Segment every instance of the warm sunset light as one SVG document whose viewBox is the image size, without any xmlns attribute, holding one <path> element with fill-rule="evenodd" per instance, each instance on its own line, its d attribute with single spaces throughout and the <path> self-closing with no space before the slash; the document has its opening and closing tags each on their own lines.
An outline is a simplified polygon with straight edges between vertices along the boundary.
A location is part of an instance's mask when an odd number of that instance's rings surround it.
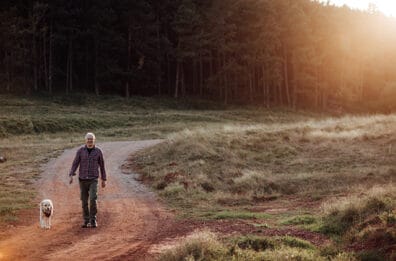
<svg viewBox="0 0 396 261">
<path fill-rule="evenodd" d="M 370 5 L 374 7 L 376 7 L 377 11 L 378 11 L 388 16 L 391 16 L 396 17 L 396 1 L 386 0 L 330 0 L 330 4 L 334 4 L 338 6 L 346 5 L 353 9 L 355 9 L 368 10 Z M 322 2 L 327 2 L 327 0 L 323 0 Z"/>
</svg>

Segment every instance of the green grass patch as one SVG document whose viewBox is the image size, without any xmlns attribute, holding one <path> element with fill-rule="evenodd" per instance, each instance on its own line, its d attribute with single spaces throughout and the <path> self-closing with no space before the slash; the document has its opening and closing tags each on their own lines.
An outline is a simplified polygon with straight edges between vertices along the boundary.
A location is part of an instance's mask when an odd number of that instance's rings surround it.
<svg viewBox="0 0 396 261">
<path fill-rule="evenodd" d="M 300 215 L 298 216 L 292 217 L 280 222 L 281 225 L 309 225 L 313 224 L 317 222 L 317 218 L 311 215 Z"/>
<path fill-rule="evenodd" d="M 204 214 L 203 217 L 211 219 L 270 219 L 274 216 L 266 213 L 259 213 L 243 211 L 239 211 L 225 210 L 226 211 L 214 212 L 209 212 Z"/>
<path fill-rule="evenodd" d="M 309 242 L 295 237 L 287 236 L 286 236 L 281 238 L 280 239 L 281 243 L 289 247 L 299 248 L 304 249 L 310 249 L 312 250 L 316 248 Z"/>
</svg>

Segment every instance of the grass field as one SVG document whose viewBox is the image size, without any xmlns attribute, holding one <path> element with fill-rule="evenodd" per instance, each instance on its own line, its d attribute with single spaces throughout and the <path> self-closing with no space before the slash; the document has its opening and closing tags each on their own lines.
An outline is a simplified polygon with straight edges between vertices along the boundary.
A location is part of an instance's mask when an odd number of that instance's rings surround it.
<svg viewBox="0 0 396 261">
<path fill-rule="evenodd" d="M 395 225 L 396 215 L 396 189 L 394 183 L 396 176 L 395 162 L 396 120 L 395 115 L 347 116 L 339 118 L 301 119 L 295 122 L 292 114 L 289 122 L 258 122 L 254 124 L 225 124 L 211 128 L 197 128 L 170 135 L 167 142 L 140 153 L 134 160 L 135 168 L 142 174 L 141 178 L 153 187 L 168 203 L 179 211 L 184 217 L 210 219 L 252 219 L 257 223 L 269 223 L 272 227 L 297 226 L 326 235 L 334 240 L 335 253 L 342 254 L 347 245 L 352 248 L 361 246 L 359 259 L 374 257 L 391 259 L 395 257 L 396 235 Z M 316 254 L 308 258 L 301 252 L 301 259 L 318 260 Z M 324 250 L 317 249 L 316 253 Z"/>
<path fill-rule="evenodd" d="M 17 221 L 17 210 L 31 207 L 35 192 L 32 185 L 39 176 L 41 165 L 67 148 L 80 145 L 87 130 L 95 132 L 99 143 L 105 141 L 162 138 L 165 142 L 135 155 L 130 163 L 124 166 L 125 170 L 136 171 L 141 174 L 140 179 L 153 189 L 183 218 L 206 220 L 246 220 L 263 230 L 294 227 L 329 237 L 331 243 L 325 246 L 312 246 L 301 239 L 284 237 L 272 238 L 252 236 L 233 238 L 218 238 L 210 232 L 204 232 L 193 237 L 185 244 L 161 256 L 161 260 L 180 260 L 191 257 L 209 260 L 274 260 L 278 257 L 294 256 L 294 260 L 370 260 L 376 256 L 379 260 L 395 258 L 396 228 L 395 198 L 396 115 L 348 116 L 336 118 L 304 112 L 293 112 L 281 109 L 269 111 L 265 109 L 249 107 L 226 107 L 203 101 L 173 100 L 149 98 L 134 98 L 129 100 L 113 97 L 94 98 L 82 95 L 71 97 L 39 98 L 24 99 L 10 96 L 0 96 L 0 155 L 5 155 L 8 160 L 0 165 L 0 217 L 3 223 Z"/>
</svg>

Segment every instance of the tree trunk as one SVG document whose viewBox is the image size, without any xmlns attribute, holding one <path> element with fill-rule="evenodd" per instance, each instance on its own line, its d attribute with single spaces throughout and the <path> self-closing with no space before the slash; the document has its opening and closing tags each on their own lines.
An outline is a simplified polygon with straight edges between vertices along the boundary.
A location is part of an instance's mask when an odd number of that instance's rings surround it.
<svg viewBox="0 0 396 261">
<path fill-rule="evenodd" d="M 344 57 L 342 57 L 341 62 L 341 69 L 340 78 L 339 82 L 340 81 L 339 85 L 341 89 L 341 90 L 345 90 L 345 73 L 346 65 L 345 67 L 346 62 L 346 58 Z M 349 98 L 348 96 L 347 99 Z"/>
<path fill-rule="evenodd" d="M 128 37 L 127 60 L 127 78 L 125 88 L 125 95 L 128 100 L 130 97 L 130 82 L 131 64 L 131 57 L 132 39 L 132 30 L 131 26 L 129 26 L 128 31 Z"/>
<path fill-rule="evenodd" d="M 167 54 L 166 58 L 167 62 L 166 60 L 167 66 L 167 94 L 171 94 L 172 93 L 171 89 L 172 85 L 172 77 L 173 79 L 172 75 L 171 64 L 169 54 Z"/>
<path fill-rule="evenodd" d="M 175 85 L 174 98 L 178 98 L 179 81 L 180 73 L 180 63 L 181 62 L 177 61 L 176 70 L 176 76 Z"/>
<path fill-rule="evenodd" d="M 66 75 L 66 87 L 65 92 L 66 90 L 66 95 L 70 94 L 69 93 L 70 77 L 70 59 L 71 43 L 71 38 L 69 35 L 68 46 L 67 62 Z"/>
<path fill-rule="evenodd" d="M 90 85 L 89 78 L 89 48 L 89 44 L 88 39 L 85 39 L 85 84 L 86 88 Z"/>
<path fill-rule="evenodd" d="M 198 79 L 197 74 L 197 62 L 195 58 L 192 58 L 193 61 L 192 66 L 193 67 L 192 72 L 193 73 L 192 78 L 193 83 L 192 86 L 193 91 L 192 91 L 194 95 L 197 93 L 197 77 Z"/>
<path fill-rule="evenodd" d="M 50 30 L 50 38 L 49 55 L 49 64 L 48 81 L 48 89 L 50 96 L 53 92 L 52 84 L 53 78 L 53 41 L 53 26 L 51 21 Z"/>
<path fill-rule="evenodd" d="M 319 109 L 319 90 L 320 86 L 319 77 L 319 69 L 318 67 L 320 66 L 316 66 L 315 71 L 315 77 L 316 75 L 315 79 L 316 83 L 315 81 L 315 108 L 318 109 Z"/>
<path fill-rule="evenodd" d="M 253 102 L 253 81 L 252 70 L 248 65 L 248 70 L 249 70 L 248 74 L 249 88 L 249 101 L 251 105 Z"/>
<path fill-rule="evenodd" d="M 96 96 L 99 96 L 99 91 L 98 74 L 98 41 L 96 37 L 95 36 L 94 43 L 94 51 L 95 55 L 94 62 L 94 87 Z"/>
<path fill-rule="evenodd" d="M 130 97 L 130 93 L 129 80 L 127 80 L 125 88 L 125 93 L 126 99 L 129 99 Z"/>
<path fill-rule="evenodd" d="M 9 94 L 11 90 L 11 76 L 10 59 L 11 61 L 10 56 L 7 51 L 5 51 L 6 65 L 6 71 L 7 77 L 6 90 Z"/>
<path fill-rule="evenodd" d="M 364 92 L 363 88 L 364 82 L 364 75 L 362 62 L 360 62 L 358 66 L 358 72 L 359 70 L 358 75 L 360 76 L 359 79 L 359 99 L 361 103 L 363 100 Z"/>
<path fill-rule="evenodd" d="M 295 55 L 292 56 L 292 61 L 291 61 L 293 65 L 293 83 L 292 100 L 292 107 L 294 111 L 296 109 L 297 101 L 297 94 L 298 82 L 297 71 L 295 59 Z"/>
<path fill-rule="evenodd" d="M 224 99 L 223 98 L 224 77 L 220 74 L 223 73 L 220 69 L 217 72 L 218 77 L 216 77 L 216 79 L 215 88 L 218 89 L 218 99 L 220 100 Z M 220 54 L 218 54 L 217 57 L 217 68 L 222 68 L 222 58 Z"/>
<path fill-rule="evenodd" d="M 157 15 L 157 26 L 156 30 L 157 36 L 157 51 L 159 67 L 158 67 L 159 69 L 157 83 L 158 89 L 157 94 L 160 96 L 162 93 L 162 88 L 161 84 L 162 78 L 162 61 L 163 57 L 161 51 L 161 47 L 160 28 L 160 22 L 159 15 Z"/>
<path fill-rule="evenodd" d="M 223 65 L 224 71 L 223 69 L 224 74 L 223 72 L 224 82 L 224 104 L 227 105 L 228 103 L 228 94 L 229 96 L 228 89 L 228 80 L 226 70 L 226 58 L 224 53 L 223 58 Z"/>
<path fill-rule="evenodd" d="M 69 61 L 69 89 L 72 93 L 73 89 L 73 39 L 70 40 L 70 44 Z"/>
<path fill-rule="evenodd" d="M 283 47 L 284 60 L 283 64 L 284 70 L 284 83 L 286 95 L 286 98 L 287 106 L 290 106 L 290 94 L 289 81 L 288 64 L 288 59 L 286 47 Z"/>
<path fill-rule="evenodd" d="M 213 74 L 214 65 L 212 64 L 214 63 L 212 53 L 210 50 L 209 55 L 209 78 L 211 78 Z"/>
<path fill-rule="evenodd" d="M 198 56 L 200 56 L 199 61 L 199 69 L 200 67 L 199 74 L 199 92 L 201 99 L 203 96 L 203 84 L 204 86 L 203 79 L 203 59 L 201 54 Z"/>
<path fill-rule="evenodd" d="M 43 36 L 43 56 L 44 74 L 44 80 L 45 88 L 47 91 L 49 87 L 49 83 L 48 79 L 49 79 L 47 56 L 47 33 L 48 32 L 44 31 Z"/>
<path fill-rule="evenodd" d="M 34 87 L 34 91 L 37 92 L 38 90 L 38 54 L 37 49 L 36 32 L 36 27 L 37 26 L 33 25 L 33 37 L 32 35 L 33 41 L 33 75 Z"/>
<path fill-rule="evenodd" d="M 265 77 L 266 80 L 265 81 L 266 97 L 266 105 L 268 109 L 270 106 L 270 86 L 268 82 L 267 77 Z M 267 72 L 265 72 L 265 75 L 267 75 Z"/>
<path fill-rule="evenodd" d="M 22 85 L 24 90 L 26 91 L 26 95 L 30 95 L 31 91 L 31 86 L 28 86 L 27 81 L 28 83 L 27 78 L 28 78 L 27 75 L 28 71 L 27 68 L 26 63 L 23 63 L 23 81 Z M 28 59 L 28 55 L 27 55 L 26 51 L 28 47 L 27 46 L 27 39 L 24 38 L 26 37 L 23 37 L 22 42 L 23 55 L 22 59 L 26 61 Z"/>
<path fill-rule="evenodd" d="M 267 94 L 266 78 L 265 67 L 266 66 L 262 65 L 262 90 L 263 100 L 263 104 L 267 106 L 268 107 L 267 99 L 268 93 Z"/>
<path fill-rule="evenodd" d="M 181 75 L 181 91 L 182 97 L 185 97 L 186 96 L 186 92 L 185 77 L 185 70 L 184 65 L 185 64 L 181 63 L 181 68 L 180 66 L 181 73 L 180 71 Z"/>
</svg>

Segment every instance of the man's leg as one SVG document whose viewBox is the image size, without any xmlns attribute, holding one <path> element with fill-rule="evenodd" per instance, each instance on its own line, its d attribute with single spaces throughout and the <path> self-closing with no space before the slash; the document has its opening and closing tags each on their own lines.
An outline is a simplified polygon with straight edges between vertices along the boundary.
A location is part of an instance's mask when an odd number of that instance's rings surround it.
<svg viewBox="0 0 396 261">
<path fill-rule="evenodd" d="M 89 225 L 89 221 L 90 215 L 88 206 L 89 188 L 89 183 L 86 181 L 81 181 L 81 180 L 79 181 L 80 187 L 80 196 L 82 204 L 83 216 L 84 222 L 82 226 L 83 227 L 87 227 L 88 223 Z"/>
<path fill-rule="evenodd" d="M 90 182 L 89 192 L 90 204 L 90 212 L 89 220 L 90 218 L 91 227 L 97 227 L 96 217 L 97 213 L 97 198 L 98 184 L 98 180 L 94 180 Z"/>
</svg>

